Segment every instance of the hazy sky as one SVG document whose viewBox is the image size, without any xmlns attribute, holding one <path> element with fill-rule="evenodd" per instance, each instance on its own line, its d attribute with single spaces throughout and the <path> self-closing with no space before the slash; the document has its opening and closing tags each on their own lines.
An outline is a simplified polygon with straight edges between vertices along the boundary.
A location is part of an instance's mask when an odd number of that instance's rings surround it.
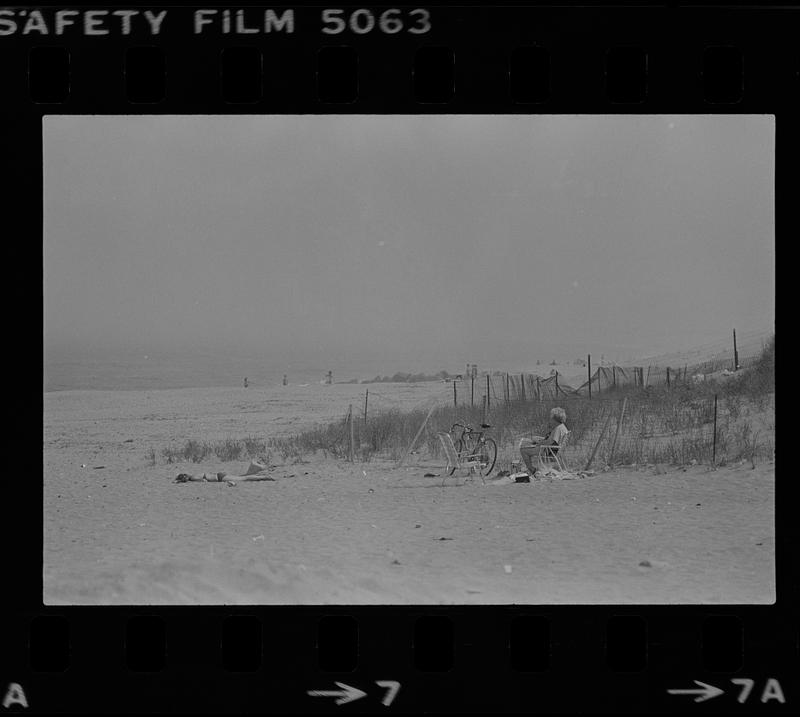
<svg viewBox="0 0 800 717">
<path fill-rule="evenodd" d="M 68 347 L 170 349 L 191 347 L 272 350 L 287 356 L 311 351 L 343 357 L 393 355 L 451 360 L 522 352 L 545 358 L 548 350 L 651 352 L 683 347 L 740 330 L 770 328 L 774 320 L 774 122 L 771 116 L 488 116 L 46 117 L 43 124 L 45 171 L 45 331 L 47 352 Z"/>
</svg>

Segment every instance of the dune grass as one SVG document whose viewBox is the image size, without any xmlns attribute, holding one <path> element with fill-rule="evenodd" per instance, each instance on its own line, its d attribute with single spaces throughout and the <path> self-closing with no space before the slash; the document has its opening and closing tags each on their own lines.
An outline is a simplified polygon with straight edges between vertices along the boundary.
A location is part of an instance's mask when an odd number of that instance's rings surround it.
<svg viewBox="0 0 800 717">
<path fill-rule="evenodd" d="M 216 443 L 199 441 L 195 439 L 190 439 L 180 446 L 172 446 L 162 449 L 161 454 L 166 463 L 190 462 L 199 463 L 213 456 L 223 462 L 256 458 L 264 458 L 269 452 L 266 440 L 251 435 L 243 439 L 227 438 Z M 155 452 L 151 449 L 147 457 L 155 465 Z"/>
<path fill-rule="evenodd" d="M 550 409 L 559 405 L 566 410 L 571 439 L 565 457 L 571 468 L 583 468 L 589 455 L 597 448 L 595 467 L 610 464 L 667 464 L 712 463 L 723 464 L 745 459 L 752 461 L 774 456 L 774 336 L 756 362 L 725 381 L 686 382 L 670 387 L 621 387 L 592 397 L 571 395 L 534 401 L 494 402 L 486 415 L 481 407 L 443 405 L 434 409 L 415 447 L 417 453 L 444 460 L 436 432 L 449 431 L 456 421 L 477 427 L 484 421 L 492 426 L 485 432 L 499 444 L 496 470 L 509 469 L 517 454 L 519 438 L 548 431 Z M 338 459 L 350 457 L 350 425 L 346 416 L 336 421 L 316 425 L 287 437 L 265 439 L 254 436 L 211 443 L 190 439 L 181 446 L 163 448 L 161 455 L 167 463 L 186 461 L 199 463 L 213 456 L 222 461 L 262 458 L 272 451 L 286 461 L 300 461 L 303 456 L 317 453 Z M 404 454 L 426 417 L 429 407 L 420 407 L 414 410 L 386 410 L 373 413 L 366 422 L 356 416 L 352 426 L 355 460 L 367 462 L 376 457 L 397 460 Z M 716 452 L 714 456 L 714 399 L 717 395 Z M 609 428 L 601 437 L 601 429 L 610 415 Z M 623 399 L 626 407 L 623 419 L 619 421 Z"/>
</svg>

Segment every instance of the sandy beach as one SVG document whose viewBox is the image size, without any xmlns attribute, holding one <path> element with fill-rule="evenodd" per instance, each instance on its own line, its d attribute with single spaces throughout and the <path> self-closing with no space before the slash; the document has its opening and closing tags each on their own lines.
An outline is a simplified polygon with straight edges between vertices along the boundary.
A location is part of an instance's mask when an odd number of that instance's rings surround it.
<svg viewBox="0 0 800 717">
<path fill-rule="evenodd" d="M 205 604 L 728 603 L 770 603 L 774 601 L 774 463 L 748 463 L 711 470 L 707 466 L 669 467 L 659 475 L 652 467 L 624 468 L 579 480 L 500 484 L 456 474 L 442 482 L 442 463 L 418 454 L 403 468 L 385 459 L 353 464 L 317 456 L 272 467 L 270 481 L 174 484 L 178 472 L 243 474 L 248 461 L 166 464 L 160 456 L 153 466 L 146 453 L 192 438 L 204 440 L 285 435 L 312 422 L 338 418 L 363 400 L 364 384 L 301 387 L 190 389 L 150 391 L 66 391 L 45 394 L 44 565 L 46 604 Z M 369 397 L 374 409 L 412 407 L 441 401 L 451 386 L 434 384 L 377 384 Z"/>
</svg>

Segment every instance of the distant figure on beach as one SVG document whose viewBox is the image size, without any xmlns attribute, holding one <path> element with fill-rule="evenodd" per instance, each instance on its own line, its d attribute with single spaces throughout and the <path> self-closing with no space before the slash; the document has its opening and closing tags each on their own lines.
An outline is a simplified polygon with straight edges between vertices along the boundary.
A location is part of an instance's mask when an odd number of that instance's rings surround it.
<svg viewBox="0 0 800 717">
<path fill-rule="evenodd" d="M 283 380 L 282 382 L 285 387 L 287 384 L 287 376 L 285 373 L 283 376 Z"/>
<path fill-rule="evenodd" d="M 248 379 L 249 378 L 245 377 L 243 383 L 243 384 L 246 389 L 248 386 Z"/>
<path fill-rule="evenodd" d="M 534 436 L 530 439 L 523 438 L 520 442 L 519 450 L 522 458 L 531 475 L 535 472 L 532 462 L 533 457 L 537 456 L 541 445 L 551 445 L 558 446 L 561 442 L 568 431 L 565 425 L 566 417 L 566 413 L 563 408 L 557 407 L 550 410 L 550 421 L 551 427 L 546 436 Z M 559 449 L 553 448 L 554 452 Z"/>
</svg>

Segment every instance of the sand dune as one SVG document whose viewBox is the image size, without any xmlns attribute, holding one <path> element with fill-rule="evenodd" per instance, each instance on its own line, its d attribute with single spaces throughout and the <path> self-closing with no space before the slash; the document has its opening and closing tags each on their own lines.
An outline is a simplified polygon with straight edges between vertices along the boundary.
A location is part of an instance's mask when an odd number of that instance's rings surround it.
<svg viewBox="0 0 800 717">
<path fill-rule="evenodd" d="M 442 472 L 435 461 L 397 468 L 386 460 L 352 464 L 323 459 L 273 467 L 274 482 L 173 484 L 177 472 L 244 472 L 246 462 L 148 465 L 144 450 L 191 436 L 203 439 L 289 430 L 313 417 L 335 416 L 361 390 L 356 386 L 333 386 L 304 395 L 254 395 L 231 389 L 137 392 L 68 392 L 47 395 L 45 422 L 45 600 L 46 604 L 393 603 L 745 603 L 774 601 L 774 466 L 740 466 L 714 470 L 699 466 L 655 476 L 653 469 L 615 471 L 582 480 L 484 486 L 480 480 L 425 478 L 426 471 Z M 424 392 L 398 385 L 393 393 L 400 404 L 425 399 Z"/>
</svg>

